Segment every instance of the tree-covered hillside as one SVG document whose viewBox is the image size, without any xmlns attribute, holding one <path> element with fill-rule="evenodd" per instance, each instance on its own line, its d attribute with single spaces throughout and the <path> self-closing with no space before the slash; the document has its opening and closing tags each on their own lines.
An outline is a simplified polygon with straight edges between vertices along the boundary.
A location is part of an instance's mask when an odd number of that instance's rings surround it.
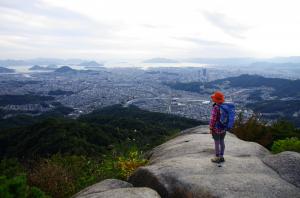
<svg viewBox="0 0 300 198">
<path fill-rule="evenodd" d="M 257 75 L 241 75 L 241 76 L 222 79 L 211 82 L 213 84 L 220 84 L 226 81 L 228 81 L 230 86 L 233 87 L 240 87 L 244 88 L 257 87 L 269 87 L 274 89 L 273 95 L 279 97 L 296 97 L 300 96 L 300 80 L 292 80 L 276 78 L 268 78 Z"/>
<path fill-rule="evenodd" d="M 12 115 L 10 117 L 3 119 L 5 118 L 0 118 L 0 127 L 1 125 L 0 131 L 6 129 L 25 126 L 28 126 L 41 121 L 47 118 L 52 118 L 50 117 L 56 118 L 60 118 L 65 116 L 74 111 L 74 109 L 69 107 L 66 107 L 58 103 L 53 102 L 52 105 L 56 107 L 51 110 L 43 113 L 36 116 L 26 115 L 29 113 L 38 113 L 40 112 L 21 111 L 0 109 L 0 117 L 3 117 L 8 115 L 8 114 Z"/>
<path fill-rule="evenodd" d="M 0 130 L 0 197 L 32 197 L 69 197 L 85 187 L 107 178 L 127 179 L 136 168 L 147 163 L 144 152 L 165 141 L 169 138 L 177 134 L 180 130 L 202 124 L 198 121 L 167 114 L 148 112 L 133 106 L 125 108 L 120 105 L 116 105 L 100 109 L 76 119 L 70 119 L 63 116 L 70 110 L 62 107 L 53 112 L 33 117 L 24 115 L 0 120 L 2 128 Z"/>
<path fill-rule="evenodd" d="M 300 114 L 300 100 L 291 100 L 287 101 L 283 100 L 266 100 L 264 101 L 259 101 L 252 103 L 247 104 L 247 107 L 254 110 L 255 112 L 262 113 L 263 117 L 263 118 L 272 119 L 276 119 L 280 120 L 281 119 L 288 120 L 295 124 L 296 126 L 300 127 L 300 118 L 299 120 Z"/>
<path fill-rule="evenodd" d="M 201 93 L 201 92 L 205 92 L 205 88 L 214 88 L 218 88 L 218 86 L 227 82 L 227 86 L 230 87 L 251 88 L 264 87 L 269 87 L 274 89 L 273 95 L 280 97 L 296 97 L 300 96 L 300 80 L 292 80 L 276 78 L 267 78 L 262 76 L 256 75 L 250 75 L 244 74 L 246 75 L 242 75 L 235 77 L 231 77 L 217 80 L 205 83 L 201 82 L 195 82 L 183 83 L 179 82 L 175 83 L 167 83 L 167 85 L 174 89 L 182 90 Z M 204 88 L 201 88 L 202 85 Z"/>
<path fill-rule="evenodd" d="M 32 117 L 23 117 L 33 124 L 25 126 L 21 122 L 19 127 L 13 128 L 9 128 L 8 123 L 2 123 L 8 128 L 0 131 L 0 154 L 1 158 L 6 157 L 30 158 L 43 157 L 47 157 L 57 153 L 64 154 L 94 156 L 106 152 L 109 148 L 115 145 L 124 143 L 137 145 L 142 150 L 148 149 L 164 141 L 169 136 L 180 130 L 201 124 L 201 122 L 168 114 L 156 113 L 145 111 L 133 106 L 127 108 L 117 105 L 94 111 L 94 112 L 83 116 L 75 120 L 61 117 L 44 116 L 40 116 L 38 122 L 34 122 Z M 11 119 L 6 121 L 10 123 Z"/>
<path fill-rule="evenodd" d="M 33 104 L 38 104 L 47 101 L 53 101 L 54 99 L 54 97 L 50 96 L 42 96 L 30 94 L 26 94 L 24 95 L 1 95 L 0 98 L 0 106 L 11 105 L 16 105 Z"/>
</svg>

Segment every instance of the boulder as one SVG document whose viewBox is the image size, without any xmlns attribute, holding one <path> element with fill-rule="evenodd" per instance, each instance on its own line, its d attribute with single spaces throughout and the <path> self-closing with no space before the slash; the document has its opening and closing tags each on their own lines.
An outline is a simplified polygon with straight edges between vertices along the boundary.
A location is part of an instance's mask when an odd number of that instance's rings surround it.
<svg viewBox="0 0 300 198">
<path fill-rule="evenodd" d="M 225 138 L 226 149 L 225 154 L 225 158 L 226 162 L 220 167 L 209 160 L 214 156 L 214 144 L 207 126 L 201 126 L 184 131 L 181 135 L 157 147 L 150 153 L 150 164 L 144 167 L 138 168 L 130 178 L 129 182 L 138 187 L 149 187 L 157 191 L 161 197 L 183 198 L 212 197 L 262 197 L 266 198 L 270 197 L 300 197 L 300 189 L 279 174 L 269 166 L 265 164 L 262 160 L 271 155 L 268 150 L 256 143 L 248 142 L 238 139 L 235 135 L 228 133 Z"/>
<path fill-rule="evenodd" d="M 122 188 L 105 191 L 106 192 L 91 194 L 84 197 L 86 198 L 160 198 L 160 195 L 155 191 L 149 188 L 143 187 L 139 188 Z"/>
<path fill-rule="evenodd" d="M 82 190 L 73 197 L 79 198 L 80 197 L 84 197 L 89 194 L 93 194 L 103 192 L 109 190 L 120 188 L 124 188 L 133 187 L 133 185 L 127 182 L 121 180 L 115 179 L 107 179 L 100 182 L 86 188 Z"/>
<path fill-rule="evenodd" d="M 277 172 L 282 178 L 295 185 L 300 188 L 300 153 L 299 153 L 287 151 L 274 155 L 270 155 L 263 158 L 263 162 L 269 166 Z"/>
<path fill-rule="evenodd" d="M 113 198 L 160 198 L 159 194 L 153 190 L 149 188 L 141 187 L 143 188 L 134 188 L 130 183 L 123 181 L 115 179 L 107 179 L 103 181 L 102 181 L 84 189 L 78 193 L 73 196 L 73 198 L 108 198 L 106 197 Z"/>
</svg>

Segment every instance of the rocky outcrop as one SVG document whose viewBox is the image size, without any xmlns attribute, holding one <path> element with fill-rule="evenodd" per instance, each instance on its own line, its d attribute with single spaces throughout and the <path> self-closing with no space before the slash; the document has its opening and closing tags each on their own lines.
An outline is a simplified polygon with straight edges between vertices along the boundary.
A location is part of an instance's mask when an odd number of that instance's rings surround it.
<svg viewBox="0 0 300 198">
<path fill-rule="evenodd" d="M 155 148 L 150 154 L 150 165 L 137 169 L 131 177 L 129 181 L 135 186 L 140 187 L 149 187 L 157 191 L 163 197 L 181 198 L 216 197 L 261 197 L 265 198 L 272 197 L 300 197 L 299 180 L 299 154 L 291 152 L 275 155 L 271 155 L 268 150 L 256 143 L 243 141 L 228 133 L 225 139 L 226 146 L 225 157 L 226 162 L 220 167 L 210 162 L 210 158 L 214 155 L 213 142 L 207 126 L 203 126 L 187 130 L 181 135 Z M 286 165 L 285 160 L 288 160 L 290 165 Z"/>
<path fill-rule="evenodd" d="M 149 188 L 143 187 L 139 188 L 122 188 L 110 190 L 100 193 L 94 194 L 88 195 L 90 196 L 85 196 L 85 198 L 160 198 L 159 194 L 155 191 Z"/>
<path fill-rule="evenodd" d="M 130 183 L 123 181 L 115 179 L 108 179 L 98 183 L 84 189 L 72 197 L 75 198 L 128 198 L 160 198 L 159 194 L 155 191 L 149 188 L 144 187 L 138 188 L 134 188 Z"/>
<path fill-rule="evenodd" d="M 84 189 L 72 197 L 81 198 L 79 197 L 84 197 L 90 194 L 94 194 L 99 193 L 110 190 L 115 189 L 122 188 L 126 188 L 133 187 L 133 185 L 127 182 L 121 180 L 113 179 L 107 179 L 95 184 Z"/>
<path fill-rule="evenodd" d="M 300 153 L 299 153 L 287 151 L 274 155 L 270 155 L 263 158 L 263 162 L 269 166 L 277 172 L 282 178 L 298 187 L 300 187 Z"/>
</svg>

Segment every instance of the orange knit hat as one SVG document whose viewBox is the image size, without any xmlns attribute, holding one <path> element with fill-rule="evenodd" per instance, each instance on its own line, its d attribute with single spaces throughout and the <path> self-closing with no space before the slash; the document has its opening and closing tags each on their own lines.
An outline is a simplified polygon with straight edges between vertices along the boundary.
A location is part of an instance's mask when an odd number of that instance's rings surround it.
<svg viewBox="0 0 300 198">
<path fill-rule="evenodd" d="M 222 92 L 218 91 L 216 91 L 212 96 L 211 94 L 212 101 L 216 103 L 224 103 L 225 99 L 224 98 L 224 94 Z"/>
</svg>

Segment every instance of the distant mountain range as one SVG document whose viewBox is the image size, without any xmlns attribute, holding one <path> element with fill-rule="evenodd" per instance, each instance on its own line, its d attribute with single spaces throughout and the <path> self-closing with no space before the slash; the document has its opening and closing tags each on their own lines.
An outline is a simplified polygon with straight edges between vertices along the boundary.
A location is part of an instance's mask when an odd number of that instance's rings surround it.
<svg viewBox="0 0 300 198">
<path fill-rule="evenodd" d="M 100 64 L 95 61 L 86 61 L 79 64 L 81 66 L 93 67 L 97 67 L 104 66 L 103 64 Z"/>
<path fill-rule="evenodd" d="M 179 63 L 179 62 L 208 64 L 221 65 L 244 66 L 248 66 L 252 64 L 260 64 L 265 63 L 262 65 L 269 64 L 275 64 L 277 67 L 279 63 L 282 64 L 282 63 L 286 64 L 299 63 L 300 65 L 300 56 L 292 56 L 290 57 L 277 57 L 265 59 L 259 58 L 244 57 L 238 58 L 202 58 L 172 59 L 161 57 L 144 60 L 143 63 Z M 103 64 L 97 62 L 92 60 L 72 59 L 67 59 L 45 58 L 34 58 L 36 59 L 18 60 L 12 59 L 0 60 L 0 65 L 5 66 L 11 66 L 34 65 L 48 65 L 52 64 L 59 65 L 70 65 L 93 66 L 103 66 Z"/>
<path fill-rule="evenodd" d="M 16 71 L 13 69 L 9 69 L 4 67 L 0 67 L 0 73 L 13 73 Z"/>
<path fill-rule="evenodd" d="M 86 68 L 86 69 L 80 70 L 70 68 L 72 67 L 67 66 L 63 66 L 59 68 L 53 71 L 58 74 L 58 73 L 69 74 L 84 73 L 95 73 L 95 72 L 97 73 L 98 71 L 87 69 L 87 68 L 89 68 L 88 66 L 84 68 Z M 103 68 L 99 66 L 98 66 L 98 68 Z M 93 66 L 89 66 L 91 67 Z M 94 67 L 96 67 L 95 65 Z"/>
<path fill-rule="evenodd" d="M 47 68 L 56 69 L 58 68 L 58 66 L 54 64 L 49 64 L 47 67 Z"/>
<path fill-rule="evenodd" d="M 34 71 L 54 71 L 56 73 L 70 73 L 85 72 L 93 72 L 93 70 L 89 70 L 89 68 L 104 68 L 100 66 L 87 66 L 84 68 L 88 70 L 79 70 L 73 69 L 69 66 L 64 66 L 58 67 L 55 65 L 49 65 L 45 67 L 43 66 L 35 65 L 30 68 L 29 69 L 29 70 Z"/>
<path fill-rule="evenodd" d="M 36 70 L 43 71 L 43 70 L 47 71 L 51 70 L 55 70 L 55 67 L 50 66 L 50 65 L 46 67 L 44 67 L 37 65 L 35 65 L 30 68 L 28 69 L 31 70 Z"/>
<path fill-rule="evenodd" d="M 73 73 L 77 72 L 77 70 L 70 68 L 72 67 L 67 66 L 63 66 L 59 68 L 54 71 L 54 72 L 59 73 Z"/>
</svg>

